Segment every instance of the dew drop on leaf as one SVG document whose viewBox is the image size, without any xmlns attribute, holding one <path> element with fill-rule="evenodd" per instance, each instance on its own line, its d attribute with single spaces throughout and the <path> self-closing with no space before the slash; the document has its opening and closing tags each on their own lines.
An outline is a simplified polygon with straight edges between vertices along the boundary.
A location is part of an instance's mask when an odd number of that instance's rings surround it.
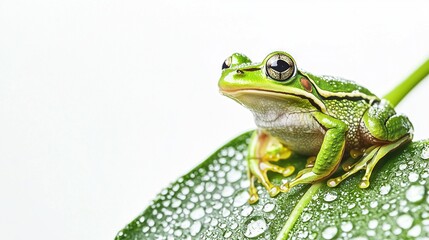
<svg viewBox="0 0 429 240">
<path fill-rule="evenodd" d="M 213 190 L 214 190 L 216 186 L 215 184 L 211 182 L 207 182 L 205 188 L 206 192 L 213 192 Z"/>
<path fill-rule="evenodd" d="M 400 227 L 404 229 L 409 229 L 412 225 L 414 220 L 413 219 L 410 215 L 406 214 L 403 214 L 397 218 L 396 222 L 398 225 Z"/>
<path fill-rule="evenodd" d="M 190 227 L 191 223 L 189 220 L 185 220 L 181 223 L 180 227 L 184 229 L 186 229 Z"/>
<path fill-rule="evenodd" d="M 249 216 L 252 212 L 253 211 L 253 207 L 249 205 L 249 206 L 244 207 L 240 214 L 241 216 L 245 217 Z"/>
<path fill-rule="evenodd" d="M 373 201 L 370 203 L 370 207 L 372 208 L 376 208 L 378 206 L 378 202 L 377 201 Z"/>
<path fill-rule="evenodd" d="M 329 192 L 325 194 L 324 199 L 326 202 L 331 202 L 335 200 L 336 198 L 337 200 L 337 194 L 334 192 Z"/>
<path fill-rule="evenodd" d="M 378 225 L 378 220 L 374 219 L 372 221 L 371 219 L 368 223 L 368 227 L 371 229 L 375 229 Z"/>
<path fill-rule="evenodd" d="M 425 160 L 429 159 L 429 147 L 427 146 L 422 150 L 421 154 L 421 158 Z"/>
<path fill-rule="evenodd" d="M 412 237 L 416 237 L 420 236 L 421 232 L 421 230 L 422 230 L 420 225 L 416 225 L 410 229 L 407 234 L 408 236 Z"/>
<path fill-rule="evenodd" d="M 200 207 L 195 209 L 191 212 L 190 217 L 192 218 L 190 219 L 197 220 L 201 218 L 205 215 L 204 209 Z"/>
<path fill-rule="evenodd" d="M 311 219 L 312 215 L 311 213 L 305 212 L 307 213 L 303 213 L 302 217 L 302 221 L 305 222 L 309 221 Z"/>
<path fill-rule="evenodd" d="M 408 178 L 410 182 L 415 182 L 419 179 L 419 175 L 417 173 L 413 172 L 411 172 L 410 174 L 409 172 Z"/>
<path fill-rule="evenodd" d="M 347 221 L 348 222 L 342 222 L 341 225 L 341 230 L 344 232 L 348 232 L 352 230 L 353 228 L 353 224 L 351 222 Z"/>
<path fill-rule="evenodd" d="M 230 210 L 226 209 L 225 207 L 222 211 L 222 216 L 224 217 L 228 217 L 230 214 L 231 213 Z"/>
<path fill-rule="evenodd" d="M 263 217 L 257 216 L 259 217 L 255 217 L 248 220 L 245 225 L 245 230 L 244 235 L 249 238 L 254 238 L 259 236 L 265 232 L 268 228 L 265 220 Z"/>
<path fill-rule="evenodd" d="M 330 227 L 325 228 L 322 233 L 322 237 L 325 239 L 332 239 L 337 235 L 338 231 L 337 227 L 333 226 L 328 226 Z"/>
<path fill-rule="evenodd" d="M 421 185 L 411 185 L 405 194 L 408 201 L 413 202 L 413 203 L 421 201 L 424 197 L 425 191 L 425 187 Z"/>
<path fill-rule="evenodd" d="M 275 205 L 276 204 L 270 203 L 268 203 L 264 205 L 263 210 L 263 211 L 268 213 L 269 212 L 270 212 L 274 209 Z"/>
<path fill-rule="evenodd" d="M 223 197 L 227 197 L 231 196 L 234 192 L 234 188 L 233 188 L 230 186 L 226 186 L 223 190 L 221 194 Z"/>
<path fill-rule="evenodd" d="M 199 221 L 195 221 L 197 222 L 194 222 L 190 228 L 190 234 L 193 236 L 195 236 L 200 232 L 202 224 L 201 226 L 201 223 Z"/>
<path fill-rule="evenodd" d="M 249 195 L 247 191 L 242 191 L 238 193 L 235 197 L 233 202 L 233 206 L 235 207 L 239 207 L 244 205 L 247 201 L 249 197 Z"/>
<path fill-rule="evenodd" d="M 357 205 L 354 203 L 352 203 L 348 205 L 348 209 L 352 209 Z"/>
<path fill-rule="evenodd" d="M 241 178 L 242 174 L 241 171 L 239 171 L 234 169 L 230 171 L 229 171 L 226 177 L 229 182 L 233 183 L 237 181 Z"/>
<path fill-rule="evenodd" d="M 391 186 L 389 185 L 385 185 L 380 188 L 380 193 L 381 195 L 385 195 L 389 193 L 391 189 Z"/>
<path fill-rule="evenodd" d="M 154 220 L 150 219 L 147 220 L 147 225 L 150 227 L 154 226 L 155 223 Z"/>
</svg>

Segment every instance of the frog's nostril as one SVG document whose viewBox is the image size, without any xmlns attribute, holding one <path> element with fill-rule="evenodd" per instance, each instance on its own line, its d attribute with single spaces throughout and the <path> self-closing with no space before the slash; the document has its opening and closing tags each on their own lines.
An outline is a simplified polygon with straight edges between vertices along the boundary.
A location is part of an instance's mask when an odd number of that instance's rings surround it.
<svg viewBox="0 0 429 240">
<path fill-rule="evenodd" d="M 244 72 L 242 70 L 238 69 L 236 70 L 237 74 L 244 74 Z"/>
</svg>

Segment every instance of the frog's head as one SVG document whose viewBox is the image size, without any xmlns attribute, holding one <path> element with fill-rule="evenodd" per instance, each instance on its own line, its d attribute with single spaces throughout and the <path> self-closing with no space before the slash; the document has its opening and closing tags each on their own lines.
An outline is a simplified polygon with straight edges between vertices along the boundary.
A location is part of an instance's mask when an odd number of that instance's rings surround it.
<svg viewBox="0 0 429 240">
<path fill-rule="evenodd" d="M 226 59 L 222 66 L 222 75 L 219 81 L 219 86 L 221 93 L 235 100 L 255 112 L 260 112 L 267 108 L 287 108 L 291 111 L 304 108 L 323 108 L 322 104 L 319 99 L 314 84 L 305 73 L 298 70 L 296 62 L 288 53 L 278 51 L 270 54 L 260 63 L 252 63 L 249 58 L 241 54 L 235 53 Z"/>
</svg>

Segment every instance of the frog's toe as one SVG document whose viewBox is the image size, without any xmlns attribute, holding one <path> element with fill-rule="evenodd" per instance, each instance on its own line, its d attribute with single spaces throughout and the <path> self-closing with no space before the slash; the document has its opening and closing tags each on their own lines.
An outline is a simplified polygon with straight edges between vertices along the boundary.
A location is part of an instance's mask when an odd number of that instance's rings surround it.
<svg viewBox="0 0 429 240">
<path fill-rule="evenodd" d="M 281 174 L 286 177 L 291 175 L 294 171 L 295 169 L 293 166 L 281 167 L 277 165 L 269 163 L 270 162 L 262 162 L 260 165 L 261 170 L 266 171 L 270 171 L 275 172 Z"/>
</svg>

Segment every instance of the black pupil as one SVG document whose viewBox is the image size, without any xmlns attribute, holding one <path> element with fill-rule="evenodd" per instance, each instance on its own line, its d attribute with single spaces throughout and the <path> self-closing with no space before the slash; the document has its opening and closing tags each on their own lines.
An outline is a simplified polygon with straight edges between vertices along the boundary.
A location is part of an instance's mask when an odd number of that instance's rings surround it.
<svg viewBox="0 0 429 240">
<path fill-rule="evenodd" d="M 225 69 L 230 67 L 226 64 L 226 61 L 224 61 L 222 65 L 222 69 Z"/>
<path fill-rule="evenodd" d="M 283 72 L 287 70 L 290 66 L 286 61 L 279 59 L 277 60 L 271 64 L 271 68 L 277 71 L 278 72 Z"/>
</svg>

